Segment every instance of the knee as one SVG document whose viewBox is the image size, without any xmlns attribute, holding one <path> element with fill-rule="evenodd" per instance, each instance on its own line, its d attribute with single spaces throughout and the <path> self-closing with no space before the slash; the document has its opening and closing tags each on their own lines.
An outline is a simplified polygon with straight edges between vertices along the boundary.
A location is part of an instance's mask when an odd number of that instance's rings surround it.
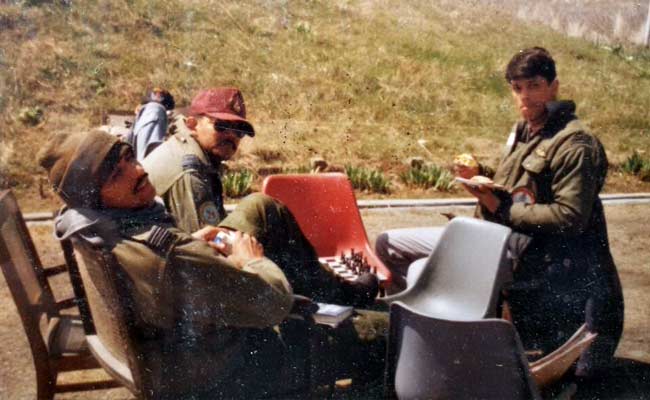
<svg viewBox="0 0 650 400">
<path fill-rule="evenodd" d="M 386 232 L 382 232 L 377 236 L 375 243 L 375 252 L 382 262 L 387 265 L 393 264 L 394 260 L 393 260 L 389 251 L 390 243 L 389 234 Z"/>
<path fill-rule="evenodd" d="M 277 200 L 267 195 L 262 193 L 257 192 L 248 195 L 242 199 L 240 203 L 244 204 L 248 203 L 256 205 L 256 206 L 265 208 L 279 204 L 281 204 Z"/>
</svg>

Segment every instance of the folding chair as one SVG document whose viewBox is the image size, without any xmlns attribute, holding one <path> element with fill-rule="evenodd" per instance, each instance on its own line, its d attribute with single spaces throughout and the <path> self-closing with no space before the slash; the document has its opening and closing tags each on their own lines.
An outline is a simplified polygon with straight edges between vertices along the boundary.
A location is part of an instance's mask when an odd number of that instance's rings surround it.
<svg viewBox="0 0 650 400">
<path fill-rule="evenodd" d="M 383 298 L 383 302 L 399 301 L 423 314 L 437 318 L 453 320 L 473 320 L 497 316 L 497 306 L 502 285 L 512 279 L 509 263 L 507 259 L 507 241 L 511 230 L 505 226 L 472 218 L 456 217 L 446 226 L 438 243 L 422 268 L 416 266 L 413 270 L 422 269 L 416 281 L 405 290 L 395 295 Z"/>
<path fill-rule="evenodd" d="M 38 399 L 52 399 L 56 393 L 112 388 L 120 386 L 116 381 L 108 380 L 63 384 L 57 384 L 58 375 L 63 372 L 101 368 L 87 349 L 82 322 L 78 316 L 62 314 L 61 311 L 73 308 L 77 305 L 75 297 L 57 302 L 47 279 L 66 271 L 66 265 L 43 268 L 14 196 L 10 191 L 5 191 L 0 194 L 0 265 L 15 303 L 30 345 L 36 373 Z M 63 249 L 67 259 L 72 251 L 69 242 L 63 242 Z M 40 327 L 44 316 L 47 322 L 47 328 L 45 332 Z"/>
<path fill-rule="evenodd" d="M 390 270 L 378 259 L 369 243 L 363 222 L 360 215 L 353 189 L 346 175 L 339 173 L 325 173 L 323 174 L 303 174 L 273 175 L 266 178 L 263 183 L 262 192 L 284 203 L 292 213 L 303 233 L 315 249 L 320 258 L 331 258 L 340 256 L 342 252 L 349 253 L 352 248 L 356 252 L 362 252 L 368 261 L 369 265 L 376 267 L 378 276 L 385 287 L 390 283 L 392 278 Z"/>
<path fill-rule="evenodd" d="M 510 322 L 500 319 L 484 319 L 473 321 L 452 321 L 435 318 L 422 314 L 400 302 L 392 302 L 391 307 L 390 330 L 385 381 L 386 397 L 396 397 L 400 399 L 499 399 L 520 400 L 541 399 L 539 392 L 531 376 L 523 349 L 515 328 Z"/>
</svg>

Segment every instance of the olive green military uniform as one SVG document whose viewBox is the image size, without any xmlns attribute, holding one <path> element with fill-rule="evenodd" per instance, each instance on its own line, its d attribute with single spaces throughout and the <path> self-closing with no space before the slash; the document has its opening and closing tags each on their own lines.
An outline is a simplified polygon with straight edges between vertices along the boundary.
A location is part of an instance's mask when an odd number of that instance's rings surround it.
<svg viewBox="0 0 650 400">
<path fill-rule="evenodd" d="M 222 198 L 222 186 L 220 178 L 220 169 L 214 165 L 194 138 L 190 135 L 190 131 L 185 125 L 183 115 L 174 118 L 171 129 L 174 133 L 169 139 L 159 146 L 146 157 L 142 163 L 158 195 L 162 197 L 169 212 L 176 218 L 178 227 L 188 232 L 194 232 L 206 225 L 217 225 L 226 215 Z"/>
<path fill-rule="evenodd" d="M 571 102 L 547 103 L 548 119 L 542 130 L 531 136 L 525 121 L 516 125 L 508 141 L 504 155 L 495 173 L 494 180 L 514 193 L 500 192 L 501 204 L 494 215 L 482 207 L 478 211 L 484 218 L 507 225 L 517 232 L 532 238 L 526 249 L 519 254 L 516 248 L 512 252 L 519 257 L 514 274 L 514 283 L 508 294 L 516 325 L 526 346 L 548 352 L 558 347 L 584 322 L 599 335 L 588 353 L 583 356 L 578 367 L 587 373 L 592 369 L 603 365 L 611 359 L 621 335 L 623 318 L 623 298 L 617 270 L 610 253 L 603 207 L 598 195 L 603 187 L 608 167 L 606 156 L 601 144 L 574 115 L 575 105 Z M 512 239 L 515 248 L 516 243 L 522 236 L 515 234 Z"/>
</svg>

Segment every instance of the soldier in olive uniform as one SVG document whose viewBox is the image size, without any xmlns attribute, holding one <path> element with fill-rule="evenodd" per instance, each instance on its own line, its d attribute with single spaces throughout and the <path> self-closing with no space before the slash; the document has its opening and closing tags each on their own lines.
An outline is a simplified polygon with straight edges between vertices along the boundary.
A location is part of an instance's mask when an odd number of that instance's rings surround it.
<svg viewBox="0 0 650 400">
<path fill-rule="evenodd" d="M 221 176 L 221 163 L 230 159 L 235 153 L 242 138 L 247 135 L 253 137 L 255 132 L 252 126 L 246 119 L 246 108 L 240 91 L 234 88 L 216 88 L 202 91 L 193 99 L 188 116 L 179 115 L 174 119 L 171 129 L 173 133 L 169 139 L 145 158 L 143 164 L 158 195 L 162 197 L 168 210 L 177 220 L 179 228 L 192 232 L 206 225 L 217 225 L 226 215 L 223 203 Z"/>
<path fill-rule="evenodd" d="M 300 386 L 304 370 L 299 363 L 308 339 L 281 330 L 279 336 L 274 327 L 285 319 L 293 305 L 292 288 L 282 271 L 256 239 L 246 233 L 236 232 L 230 256 L 226 257 L 219 253 L 220 247 L 211 243 L 219 228 L 208 226 L 191 235 L 175 227 L 174 220 L 155 197 L 155 191 L 129 145 L 104 132 L 92 131 L 86 134 L 56 135 L 41 152 L 40 160 L 55 190 L 67 204 L 55 221 L 56 234 L 61 239 L 81 240 L 110 250 L 124 270 L 140 334 L 136 339 L 147 352 L 145 358 L 156 387 L 164 398 L 254 398 L 276 394 Z M 386 314 L 365 312 L 335 331 L 332 341 L 347 345 L 331 352 L 330 364 L 316 367 L 350 374 L 360 379 L 377 379 L 383 371 L 384 335 L 387 322 Z M 268 224 L 252 227 L 263 237 Z M 251 223 L 256 219 L 234 216 L 243 223 Z M 281 232 L 278 224 L 273 226 L 277 234 L 290 236 L 290 232 Z"/>
<path fill-rule="evenodd" d="M 483 218 L 509 226 L 514 230 L 511 252 L 515 255 L 514 283 L 508 292 L 508 301 L 511 306 L 515 324 L 527 348 L 550 352 L 566 341 L 579 326 L 586 322 L 589 330 L 599 336 L 577 363 L 576 376 L 589 376 L 610 362 L 622 334 L 624 308 L 622 291 L 616 267 L 610 252 L 605 217 L 599 194 L 605 182 L 608 164 L 603 146 L 576 117 L 574 102 L 556 100 L 559 83 L 556 77 L 554 60 L 546 50 L 538 47 L 520 51 L 511 59 L 506 71 L 506 77 L 522 119 L 513 129 L 507 141 L 503 156 L 495 172 L 494 182 L 504 186 L 508 191 L 464 187 L 479 200 L 478 214 Z M 466 179 L 476 175 L 478 171 L 459 168 L 458 173 Z"/>
<path fill-rule="evenodd" d="M 221 162 L 230 159 L 235 153 L 242 138 L 247 135 L 252 137 L 256 134 L 253 127 L 246 119 L 246 109 L 241 92 L 234 88 L 214 88 L 199 92 L 193 99 L 187 116 L 177 116 L 172 125 L 172 136 L 144 159 L 143 164 L 158 195 L 162 197 L 169 212 L 176 218 L 178 227 L 188 232 L 193 232 L 204 226 L 218 224 L 222 227 L 246 232 L 256 237 L 267 248 L 282 249 L 283 262 L 273 259 L 280 265 L 297 292 L 318 301 L 361 306 L 370 304 L 378 292 L 379 283 L 376 276 L 370 273 L 363 273 L 354 282 L 338 281 L 319 266 L 318 259 L 286 207 L 274 199 L 259 193 L 251 195 L 242 200 L 231 217 L 223 221 L 226 216 L 223 201 L 221 178 Z M 274 225 L 281 225 L 280 229 L 292 232 L 291 236 L 279 235 L 274 232 Z M 268 235 L 255 229 L 261 223 L 269 224 Z M 282 218 L 273 218 L 279 214 Z"/>
<path fill-rule="evenodd" d="M 611 360 L 621 335 L 623 323 L 623 297 L 617 271 L 610 252 L 603 208 L 599 195 L 605 181 L 608 165 L 603 146 L 576 117 L 574 103 L 570 101 L 555 101 L 559 85 L 553 60 L 547 51 L 541 48 L 531 48 L 517 53 L 507 66 L 506 77 L 522 120 L 516 124 L 507 141 L 504 153 L 494 175 L 494 182 L 504 186 L 507 190 L 465 188 L 480 201 L 476 216 L 512 227 L 511 252 L 515 257 L 514 284 L 508 291 L 508 301 L 511 306 L 514 322 L 527 349 L 537 349 L 546 354 L 562 345 L 585 321 L 590 331 L 599 333 L 597 339 L 578 362 L 576 375 L 588 376 Z M 416 259 L 427 256 L 433 249 L 442 231 L 438 227 L 390 230 L 381 234 L 376 243 L 377 253 L 390 268 L 405 270 Z M 457 164 L 455 168 L 461 177 L 469 179 L 485 171 L 485 167 L 475 162 L 473 167 Z"/>
</svg>

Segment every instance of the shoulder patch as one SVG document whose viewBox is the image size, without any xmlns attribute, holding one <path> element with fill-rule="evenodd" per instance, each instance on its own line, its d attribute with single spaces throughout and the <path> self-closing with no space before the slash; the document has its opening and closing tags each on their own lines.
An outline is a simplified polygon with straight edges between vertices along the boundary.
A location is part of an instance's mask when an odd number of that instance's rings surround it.
<svg viewBox="0 0 650 400">
<path fill-rule="evenodd" d="M 147 239 L 146 240 L 146 244 L 154 250 L 163 253 L 167 253 L 171 248 L 174 242 L 174 235 L 166 228 L 158 226 L 154 226 L 151 230 Z"/>
<path fill-rule="evenodd" d="M 199 217 L 205 224 L 214 225 L 219 224 L 220 215 L 217 207 L 214 202 L 210 201 L 206 201 L 199 206 Z"/>
<path fill-rule="evenodd" d="M 183 171 L 192 170 L 196 170 L 198 171 L 201 167 L 201 162 L 197 155 L 193 154 L 187 154 L 182 157 L 182 167 Z"/>
</svg>

